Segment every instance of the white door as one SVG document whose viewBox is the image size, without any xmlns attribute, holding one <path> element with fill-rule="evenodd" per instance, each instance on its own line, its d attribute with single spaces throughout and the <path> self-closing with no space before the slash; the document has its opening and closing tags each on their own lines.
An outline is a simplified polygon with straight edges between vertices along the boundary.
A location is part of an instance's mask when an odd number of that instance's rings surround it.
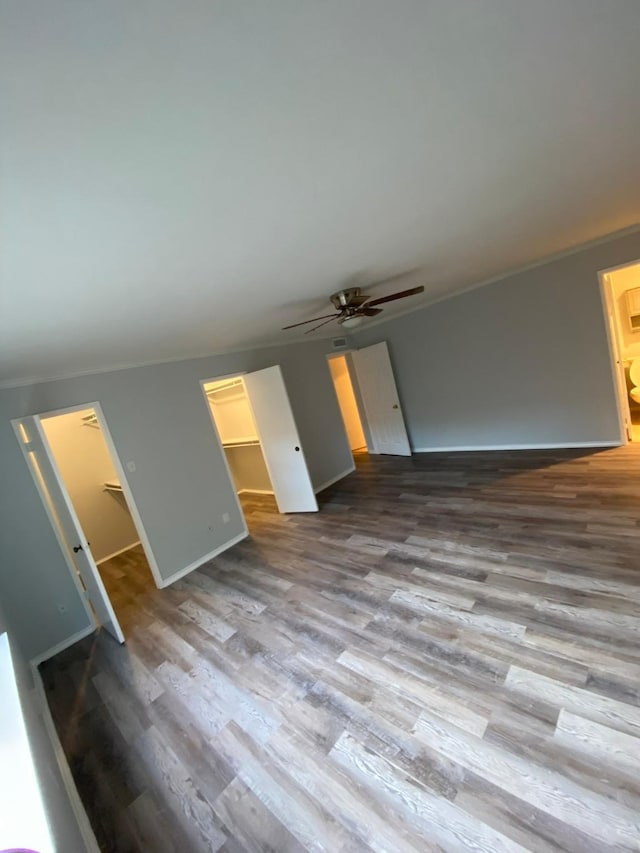
<svg viewBox="0 0 640 853">
<path fill-rule="evenodd" d="M 368 450 L 372 453 L 410 456 L 411 452 L 386 342 L 382 342 L 365 348 L 354 351 L 352 355 L 359 387 L 374 448 Z"/>
<path fill-rule="evenodd" d="M 100 624 L 120 643 L 124 643 L 124 636 L 90 550 L 74 508 L 60 474 L 38 417 L 31 416 L 18 421 L 18 435 L 21 440 L 36 483 L 54 524 L 61 544 L 67 551 L 68 560 L 76 569 L 88 600 Z"/>
<path fill-rule="evenodd" d="M 619 326 L 615 306 L 615 298 L 612 291 L 610 275 L 604 275 L 603 280 L 603 290 L 607 316 L 609 335 L 616 377 L 616 387 L 618 399 L 620 416 L 627 442 L 632 440 L 632 431 L 629 401 L 625 372 L 625 367 L 620 349 Z"/>
<path fill-rule="evenodd" d="M 252 410 L 266 465 L 272 484 L 278 508 L 281 513 L 318 511 L 318 506 L 280 368 L 278 365 L 244 375 L 243 378 Z"/>
</svg>

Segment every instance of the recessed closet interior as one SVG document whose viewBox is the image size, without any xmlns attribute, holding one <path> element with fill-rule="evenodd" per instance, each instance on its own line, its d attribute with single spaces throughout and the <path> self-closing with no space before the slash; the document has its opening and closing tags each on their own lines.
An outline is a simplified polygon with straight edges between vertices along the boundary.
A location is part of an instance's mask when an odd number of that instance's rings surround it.
<svg viewBox="0 0 640 853">
<path fill-rule="evenodd" d="M 358 405 L 355 394 L 348 364 L 345 355 L 331 356 L 328 361 L 332 379 L 351 451 L 364 451 L 368 449 Z"/>
<path fill-rule="evenodd" d="M 98 566 L 140 544 L 140 536 L 130 511 L 95 409 L 88 408 L 41 418 L 42 428 L 54 460 L 84 533 L 91 546 L 91 553 Z"/>
<path fill-rule="evenodd" d="M 238 494 L 252 493 L 273 495 L 274 491 L 265 460 L 247 390 L 242 375 L 206 383 L 204 388 L 235 487 Z"/>
</svg>

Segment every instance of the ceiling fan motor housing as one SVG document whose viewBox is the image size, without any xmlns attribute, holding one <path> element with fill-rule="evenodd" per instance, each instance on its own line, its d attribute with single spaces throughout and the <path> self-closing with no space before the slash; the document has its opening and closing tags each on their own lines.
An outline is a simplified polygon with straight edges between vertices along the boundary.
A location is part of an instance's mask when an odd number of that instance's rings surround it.
<svg viewBox="0 0 640 853">
<path fill-rule="evenodd" d="M 362 304 L 366 299 L 368 297 L 362 297 L 361 290 L 359 287 L 355 287 L 339 291 L 330 297 L 331 301 L 337 310 L 342 310 L 349 307 L 355 308 Z"/>
</svg>

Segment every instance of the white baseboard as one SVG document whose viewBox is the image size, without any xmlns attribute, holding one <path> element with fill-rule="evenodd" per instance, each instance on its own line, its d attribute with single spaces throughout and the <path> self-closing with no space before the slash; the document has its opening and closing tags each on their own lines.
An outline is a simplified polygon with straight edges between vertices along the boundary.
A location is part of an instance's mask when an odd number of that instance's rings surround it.
<svg viewBox="0 0 640 853">
<path fill-rule="evenodd" d="M 31 664 L 32 675 L 34 687 L 46 733 L 51 743 L 64 787 L 79 828 L 87 853 L 100 853 L 100 849 L 83 804 L 79 795 L 55 726 L 46 697 L 43 683 L 35 659 Z"/>
<path fill-rule="evenodd" d="M 356 469 L 355 463 L 351 465 L 351 466 L 334 477 L 323 483 L 314 489 L 315 494 L 319 493 L 332 485 L 345 477 Z"/>
<path fill-rule="evenodd" d="M 249 536 L 248 529 L 245 528 L 243 532 L 236 536 L 232 539 L 182 569 L 179 570 L 168 578 L 163 580 L 160 588 L 166 587 L 175 582 L 204 564 Z"/>
<path fill-rule="evenodd" d="M 478 452 L 517 450 L 545 450 L 616 447 L 621 446 L 621 441 L 589 441 L 587 442 L 547 443 L 519 444 L 486 445 L 452 446 L 428 447 L 418 447 L 412 448 L 412 453 Z"/>
<path fill-rule="evenodd" d="M 246 488 L 238 490 L 238 494 L 250 494 L 265 495 L 269 495 L 273 496 L 275 491 L 271 490 L 254 489 Z"/>
<path fill-rule="evenodd" d="M 32 666 L 37 668 L 40 664 L 93 633 L 98 629 L 98 625 L 92 624 L 79 631 L 42 653 L 34 657 L 30 662 Z"/>
<path fill-rule="evenodd" d="M 136 541 L 100 559 L 95 561 L 97 565 L 99 565 L 111 559 L 124 553 L 141 544 L 141 540 L 136 540 Z"/>
</svg>

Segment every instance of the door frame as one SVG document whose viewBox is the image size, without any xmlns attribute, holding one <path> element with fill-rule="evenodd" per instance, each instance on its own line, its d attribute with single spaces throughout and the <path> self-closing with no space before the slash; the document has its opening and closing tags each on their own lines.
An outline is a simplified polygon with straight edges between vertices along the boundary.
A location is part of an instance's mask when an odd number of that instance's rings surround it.
<svg viewBox="0 0 640 853">
<path fill-rule="evenodd" d="M 290 409 L 294 427 L 297 435 L 297 426 L 284 380 L 280 364 L 273 364 L 252 371 L 240 370 L 225 373 L 221 375 L 200 380 L 200 385 L 203 397 L 220 451 L 223 457 L 229 483 L 233 491 L 239 511 L 243 519 L 245 534 L 249 533 L 245 517 L 227 457 L 205 387 L 208 384 L 225 380 L 238 378 L 242 379 L 244 389 L 260 443 L 260 447 L 264 460 L 267 472 L 273 488 L 273 496 L 277 504 L 279 513 L 284 514 L 291 511 L 296 512 L 304 512 L 313 510 L 281 510 L 281 503 L 282 495 L 278 496 L 273 474 L 265 450 L 265 443 L 261 432 L 259 423 L 255 416 L 254 403 L 251 398 L 251 393 L 244 379 L 271 368 L 277 368 L 284 388 L 284 392 Z M 318 511 L 316 494 L 306 462 L 303 449 L 301 456 L 304 458 L 307 475 L 316 507 L 314 511 Z M 303 447 L 298 435 L 298 442 L 301 449 Z"/>
<path fill-rule="evenodd" d="M 616 403 L 616 411 L 619 428 L 619 441 L 621 445 L 627 445 L 630 441 L 625 425 L 625 418 L 628 417 L 628 422 L 631 427 L 630 411 L 628 401 L 621 393 L 620 372 L 615 351 L 619 345 L 619 340 L 617 322 L 617 309 L 615 305 L 609 274 L 630 267 L 640 265 L 640 259 L 632 262 L 617 265 L 598 271 L 598 278 L 602 309 L 609 354 L 611 375 Z M 612 330 L 610 318 L 612 314 L 615 318 L 616 327 Z M 616 340 L 612 339 L 615 333 Z"/>
<path fill-rule="evenodd" d="M 367 452 L 372 452 L 371 449 L 375 447 L 364 408 L 352 363 L 349 356 L 357 349 L 355 347 L 343 350 L 326 353 L 327 367 L 337 406 L 340 411 L 340 419 L 344 430 L 345 440 L 352 458 L 352 462 L 355 468 L 355 461 L 350 444 L 349 438 L 339 402 L 335 385 L 329 364 L 331 360 L 341 357 L 345 357 L 345 362 L 353 390 L 355 402 L 365 439 L 367 443 Z"/>
<path fill-rule="evenodd" d="M 114 442 L 102 407 L 99 401 L 85 403 L 34 414 L 42 427 L 42 420 L 87 409 L 93 409 L 97 419 L 121 485 L 126 502 L 135 526 L 156 587 L 162 588 L 163 581 L 148 537 L 127 478 L 126 470 L 123 465 Z M 31 466 L 25 456 L 26 462 L 34 479 L 40 496 L 45 506 L 50 521 L 54 527 L 59 544 L 61 540 L 57 529 L 57 525 L 50 513 L 47 504 Z M 63 478 L 60 472 L 54 455 L 51 450 L 53 467 L 59 486 L 73 505 Z M 18 431 L 21 418 L 12 419 L 13 429 L 20 444 L 24 447 Z M 76 570 L 69 557 L 64 546 L 63 551 L 69 567 L 75 577 Z M 95 624 L 95 619 L 92 613 L 92 618 Z"/>
<path fill-rule="evenodd" d="M 96 629 L 101 627 L 90 604 L 85 590 L 80 580 L 78 570 L 71 558 L 67 544 L 64 540 L 58 523 L 47 500 L 33 465 L 28 458 L 29 452 L 20 431 L 23 418 L 28 416 L 21 418 L 12 419 L 11 424 L 37 493 L 41 501 L 59 547 L 90 624 Z"/>
<path fill-rule="evenodd" d="M 212 409 L 205 387 L 208 384 L 234 378 L 243 377 L 247 371 L 238 371 L 223 374 L 219 376 L 200 380 L 199 382 L 205 405 L 209 418 L 225 467 L 229 484 L 234 496 L 235 501 L 243 523 L 243 533 L 248 536 L 249 532 L 246 520 L 242 506 L 230 468 L 226 453 L 220 436 Z"/>
</svg>

